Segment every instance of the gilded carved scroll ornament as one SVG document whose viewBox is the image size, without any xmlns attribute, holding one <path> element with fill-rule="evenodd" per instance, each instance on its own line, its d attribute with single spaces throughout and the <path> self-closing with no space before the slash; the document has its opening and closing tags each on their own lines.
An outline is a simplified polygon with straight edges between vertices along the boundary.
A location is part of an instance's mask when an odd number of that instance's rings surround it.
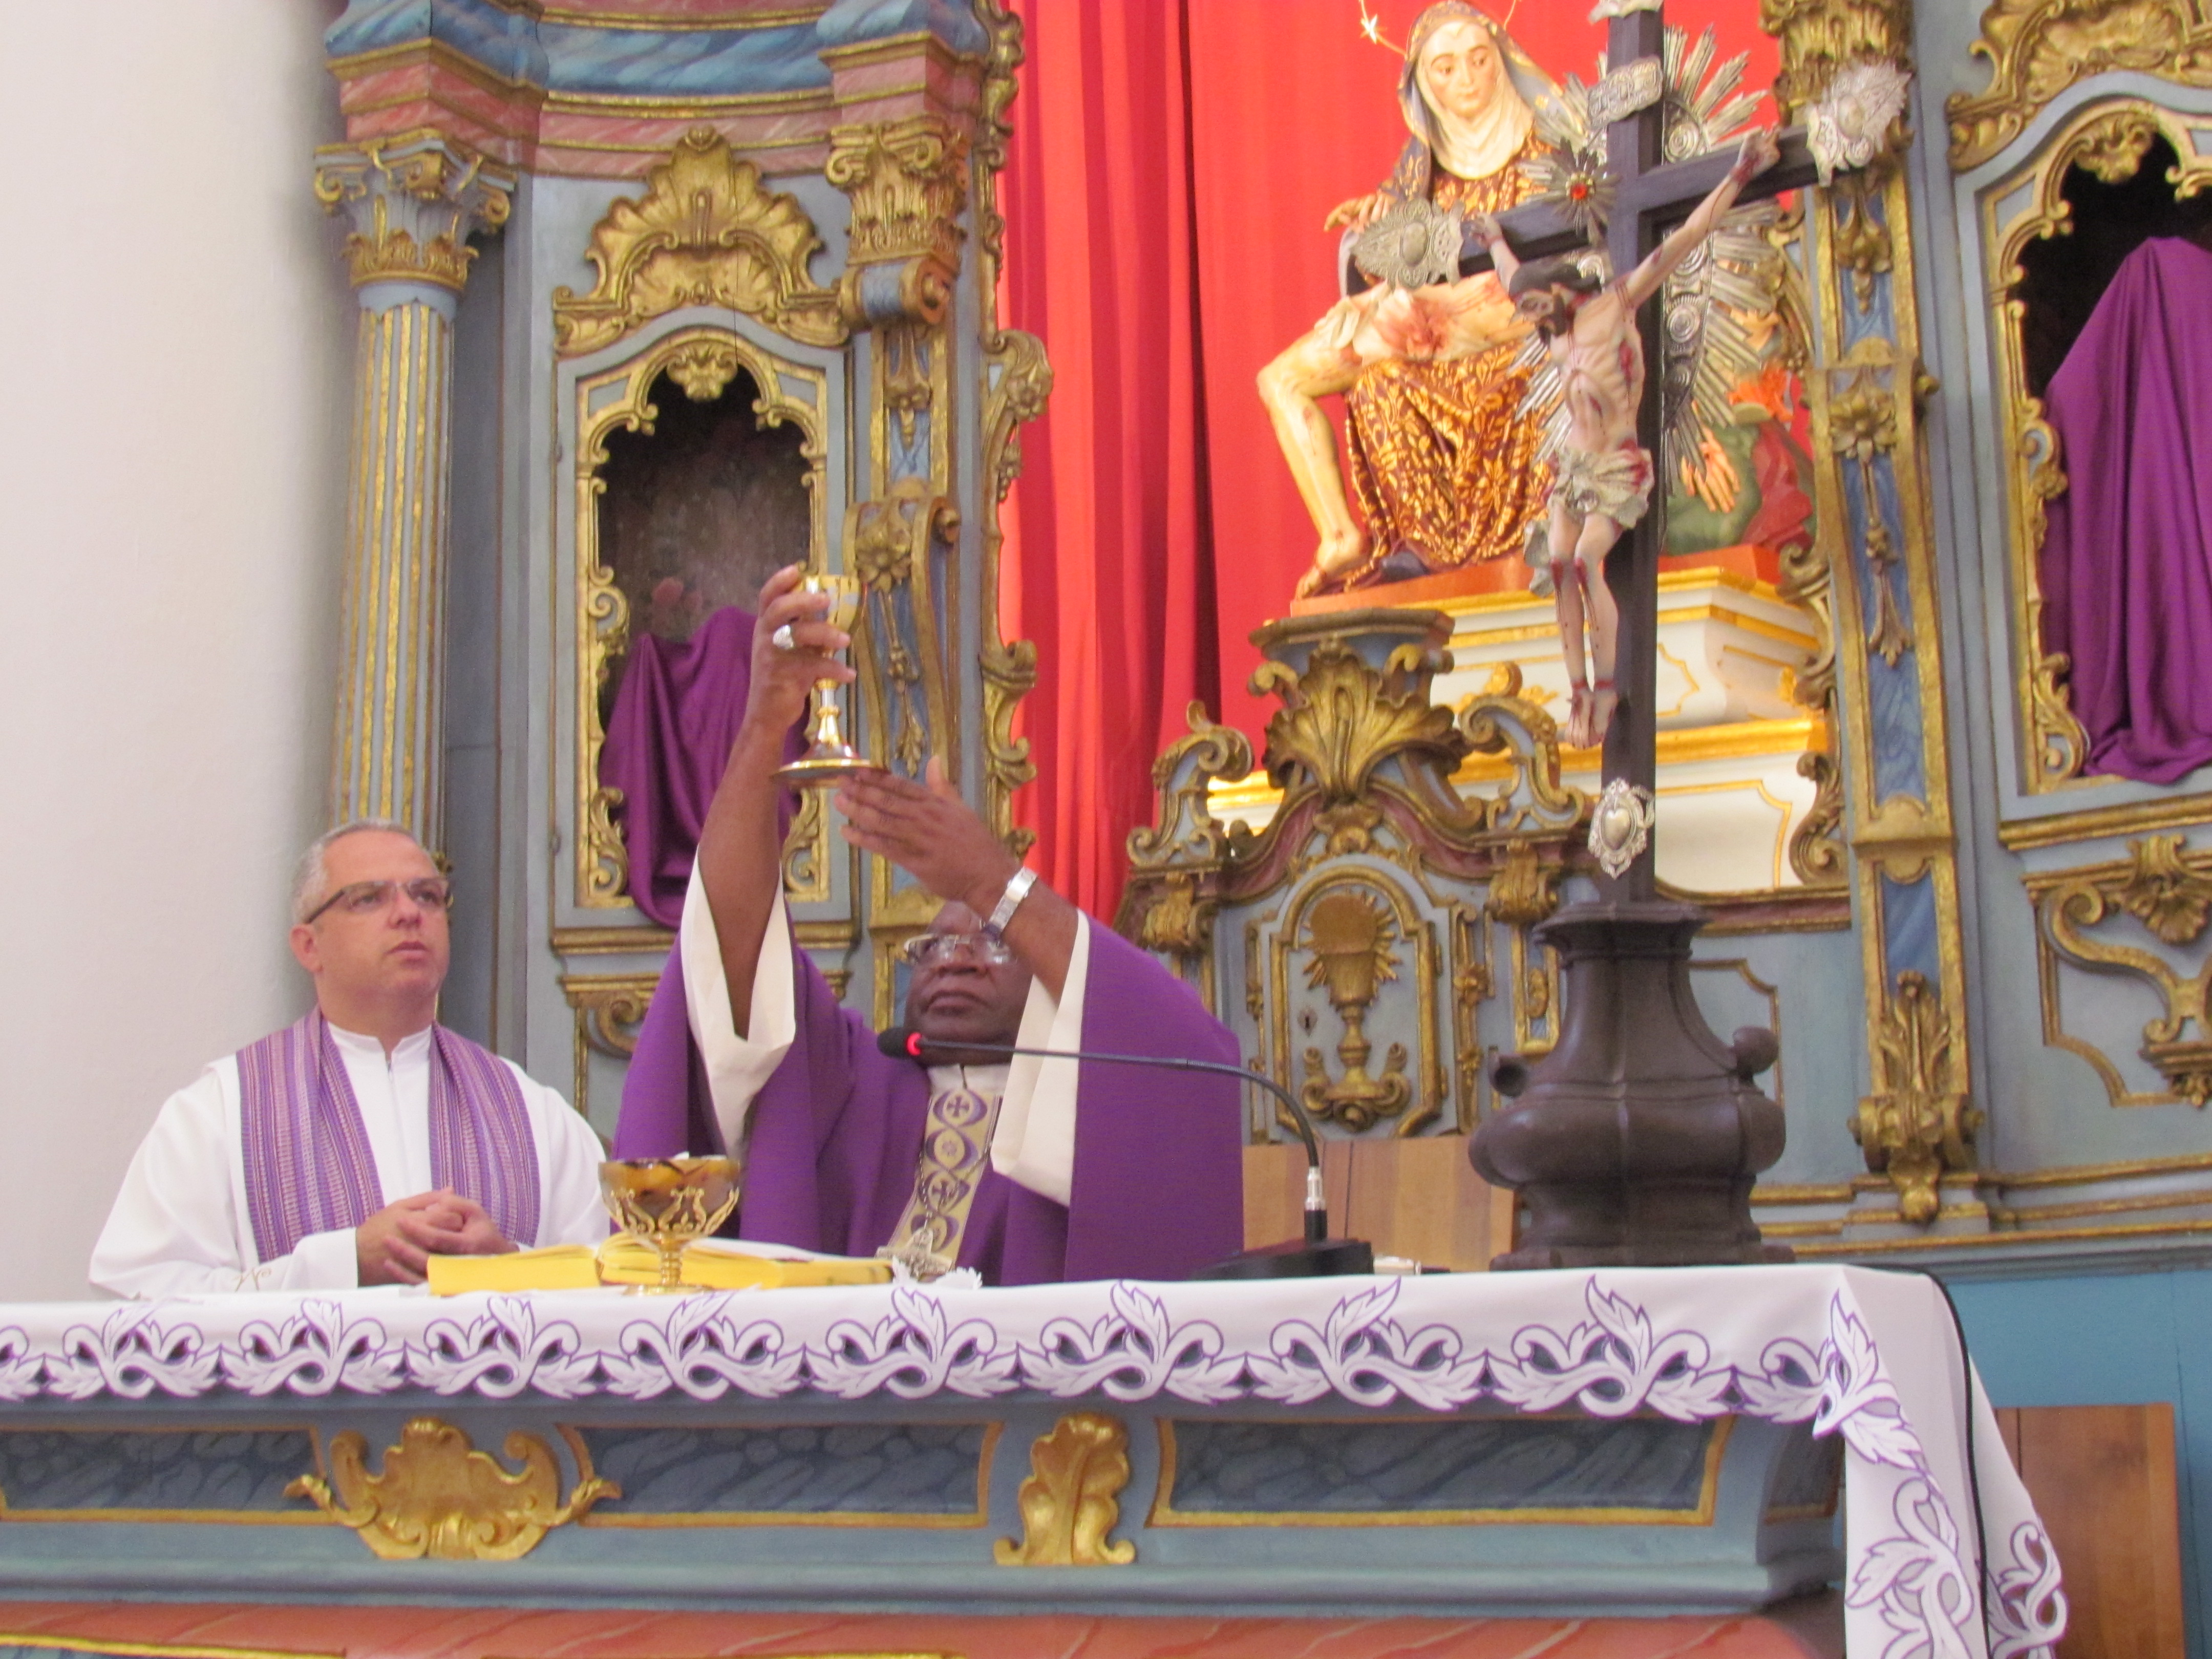
<svg viewBox="0 0 2212 1659">
<path fill-rule="evenodd" d="M 550 1530 L 580 1518 L 601 1500 L 621 1497 L 618 1485 L 591 1474 L 577 1442 L 579 1478 L 564 1501 L 560 1495 L 560 1474 L 554 1453 L 542 1437 L 519 1430 L 507 1437 L 505 1455 L 520 1467 L 511 1473 L 489 1454 L 474 1449 L 466 1431 L 434 1418 L 419 1417 L 404 1425 L 399 1443 L 386 1449 L 380 1473 L 368 1471 L 364 1437 L 349 1430 L 329 1444 L 329 1480 L 306 1474 L 291 1482 L 287 1495 L 305 1498 L 356 1532 L 373 1553 L 384 1559 L 514 1560 L 529 1553 Z"/>
<path fill-rule="evenodd" d="M 1887 1175 L 1898 1194 L 1904 1219 L 1921 1226 L 1936 1219 L 1941 1208 L 1937 1186 L 1945 1173 L 1973 1168 L 1972 1137 L 1984 1119 L 1959 1086 L 1953 1020 L 1936 990 L 1921 973 L 1903 971 L 1880 1012 L 1876 1040 L 1880 1090 L 1862 1100 L 1850 1127 L 1871 1171 Z"/>
<path fill-rule="evenodd" d="M 1131 1477 L 1126 1426 L 1117 1419 L 1103 1413 L 1085 1412 L 1068 1414 L 1032 1444 L 1031 1473 L 1019 1486 L 1018 1503 L 1024 1533 L 1020 1541 L 1002 1538 L 994 1547 L 994 1559 L 1000 1565 L 1042 1566 L 1091 1566 L 1127 1565 L 1136 1559 L 1136 1546 L 1131 1541 L 1109 1542 L 1109 1536 L 1119 1518 L 1119 1498 Z"/>
<path fill-rule="evenodd" d="M 651 170 L 644 198 L 617 198 L 594 230 L 586 257 L 599 272 L 592 291 L 580 297 L 564 286 L 554 293 L 556 346 L 564 357 L 602 349 L 654 318 L 684 307 L 709 306 L 751 316 L 795 341 L 821 348 L 841 345 L 849 331 L 838 310 L 836 290 L 815 283 L 807 267 L 823 240 L 796 197 L 764 189 L 757 164 L 737 159 L 727 141 L 710 128 L 699 126 L 679 140 L 667 160 Z"/>
<path fill-rule="evenodd" d="M 2134 70 L 2184 85 L 2212 88 L 2212 11 L 2200 0 L 1997 0 L 1984 12 L 1980 38 L 1971 50 L 1991 66 L 1992 82 L 1981 94 L 1954 94 L 1947 103 L 1952 167 L 1958 172 L 1973 168 L 1999 154 L 2051 102 L 2081 79 L 2110 70 Z"/>
<path fill-rule="evenodd" d="M 2142 1026 L 2141 1054 L 2156 1068 L 2173 1095 L 2200 1109 L 2212 1100 L 2212 1024 L 2208 1024 L 2208 996 L 2212 996 L 2212 959 L 2192 972 L 2177 969 L 2158 953 L 2102 933 L 2118 915 L 2132 915 L 2160 945 L 2177 949 L 2197 945 L 2212 919 L 2212 852 L 2189 850 L 2181 835 L 2154 835 L 2130 843 L 2127 858 L 2103 865 L 2030 877 L 2028 883 L 2047 957 L 2044 965 L 2045 1040 L 2080 1054 L 2098 1071 L 2114 1103 L 2143 1103 L 2143 1097 L 2127 1094 L 2114 1066 L 2092 1047 L 2062 1033 L 2057 1018 L 2055 976 L 2048 954 L 2082 969 L 2124 975 L 2148 984 L 2159 997 L 2165 1011 Z"/>
</svg>

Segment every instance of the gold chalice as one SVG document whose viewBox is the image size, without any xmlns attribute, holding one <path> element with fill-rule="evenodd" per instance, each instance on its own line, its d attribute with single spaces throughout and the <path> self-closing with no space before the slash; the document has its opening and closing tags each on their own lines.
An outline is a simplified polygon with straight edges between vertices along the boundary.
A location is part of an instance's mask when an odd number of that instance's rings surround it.
<svg viewBox="0 0 2212 1659">
<path fill-rule="evenodd" d="M 777 770 L 778 779 L 799 787 L 819 787 L 861 773 L 882 771 L 881 765 L 865 757 L 846 739 L 842 728 L 842 713 L 836 681 L 824 678 L 816 682 L 811 745 L 805 755 Z M 860 613 L 862 586 L 855 576 L 842 573 L 808 574 L 800 583 L 801 592 L 829 595 L 832 604 L 823 620 L 849 635 Z"/>
<path fill-rule="evenodd" d="M 622 1231 L 652 1243 L 659 1252 L 659 1279 L 656 1285 L 635 1287 L 647 1294 L 683 1294 L 686 1289 L 682 1281 L 684 1249 L 694 1240 L 714 1232 L 727 1218 L 739 1198 L 740 1172 L 737 1160 L 726 1156 L 687 1156 L 665 1158 L 610 1160 L 599 1165 L 602 1200 Z"/>
</svg>

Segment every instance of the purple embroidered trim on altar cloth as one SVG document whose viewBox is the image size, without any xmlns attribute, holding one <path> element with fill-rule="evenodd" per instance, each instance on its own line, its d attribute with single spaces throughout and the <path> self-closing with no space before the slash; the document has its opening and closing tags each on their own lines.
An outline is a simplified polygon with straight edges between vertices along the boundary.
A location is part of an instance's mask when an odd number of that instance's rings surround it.
<svg viewBox="0 0 2212 1659">
<path fill-rule="evenodd" d="M 260 1261 L 289 1255 L 308 1235 L 356 1226 L 385 1206 L 373 1152 L 343 1061 L 319 1011 L 311 1010 L 302 1019 L 239 1051 L 240 1130 L 246 1204 Z M 540 1183 L 535 1142 L 520 1091 L 511 1072 L 490 1052 L 441 1026 L 432 1028 L 428 1113 L 433 1181 L 481 1204 L 505 1237 L 526 1245 L 537 1239 L 540 1217 Z"/>
</svg>

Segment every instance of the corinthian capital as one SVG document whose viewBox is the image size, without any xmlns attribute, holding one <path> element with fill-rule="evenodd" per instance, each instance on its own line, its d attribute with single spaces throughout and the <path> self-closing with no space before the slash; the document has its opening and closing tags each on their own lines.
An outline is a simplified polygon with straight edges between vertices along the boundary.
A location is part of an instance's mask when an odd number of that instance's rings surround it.
<svg viewBox="0 0 2212 1659">
<path fill-rule="evenodd" d="M 499 228 L 508 216 L 515 175 L 433 131 L 418 131 L 364 143 L 319 149 L 313 190 L 327 211 L 344 214 L 353 228 L 345 246 L 351 278 L 356 287 L 379 282 L 428 283 L 458 292 L 464 288 L 474 251 L 465 245 L 471 233 Z"/>
<path fill-rule="evenodd" d="M 866 267 L 902 266 L 898 283 L 857 284 L 848 276 L 848 311 L 855 325 L 890 320 L 895 314 L 936 320 L 959 265 L 965 232 L 959 222 L 968 193 L 969 135 L 942 116 L 925 113 L 895 121 L 846 125 L 833 129 L 826 177 L 852 200 L 848 258 L 855 276 Z"/>
</svg>

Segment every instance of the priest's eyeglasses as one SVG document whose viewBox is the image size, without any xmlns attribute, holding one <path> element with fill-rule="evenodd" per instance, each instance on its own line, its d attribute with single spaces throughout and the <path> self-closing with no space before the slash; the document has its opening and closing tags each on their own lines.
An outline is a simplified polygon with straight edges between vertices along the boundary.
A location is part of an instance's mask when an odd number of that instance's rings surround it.
<svg viewBox="0 0 2212 1659">
<path fill-rule="evenodd" d="M 986 968 L 1000 967 L 1013 960 L 1013 954 L 1000 939 L 980 933 L 923 933 L 905 940 L 899 948 L 901 956 L 910 967 L 944 966 L 960 959 Z"/>
<path fill-rule="evenodd" d="M 388 879 L 354 883 L 338 888 L 304 919 L 303 925 L 311 924 L 334 908 L 351 915 L 366 915 L 391 907 L 396 894 L 403 890 L 411 901 L 423 910 L 442 912 L 450 909 L 453 896 L 451 880 L 441 877 L 425 877 L 401 883 Z"/>
</svg>

